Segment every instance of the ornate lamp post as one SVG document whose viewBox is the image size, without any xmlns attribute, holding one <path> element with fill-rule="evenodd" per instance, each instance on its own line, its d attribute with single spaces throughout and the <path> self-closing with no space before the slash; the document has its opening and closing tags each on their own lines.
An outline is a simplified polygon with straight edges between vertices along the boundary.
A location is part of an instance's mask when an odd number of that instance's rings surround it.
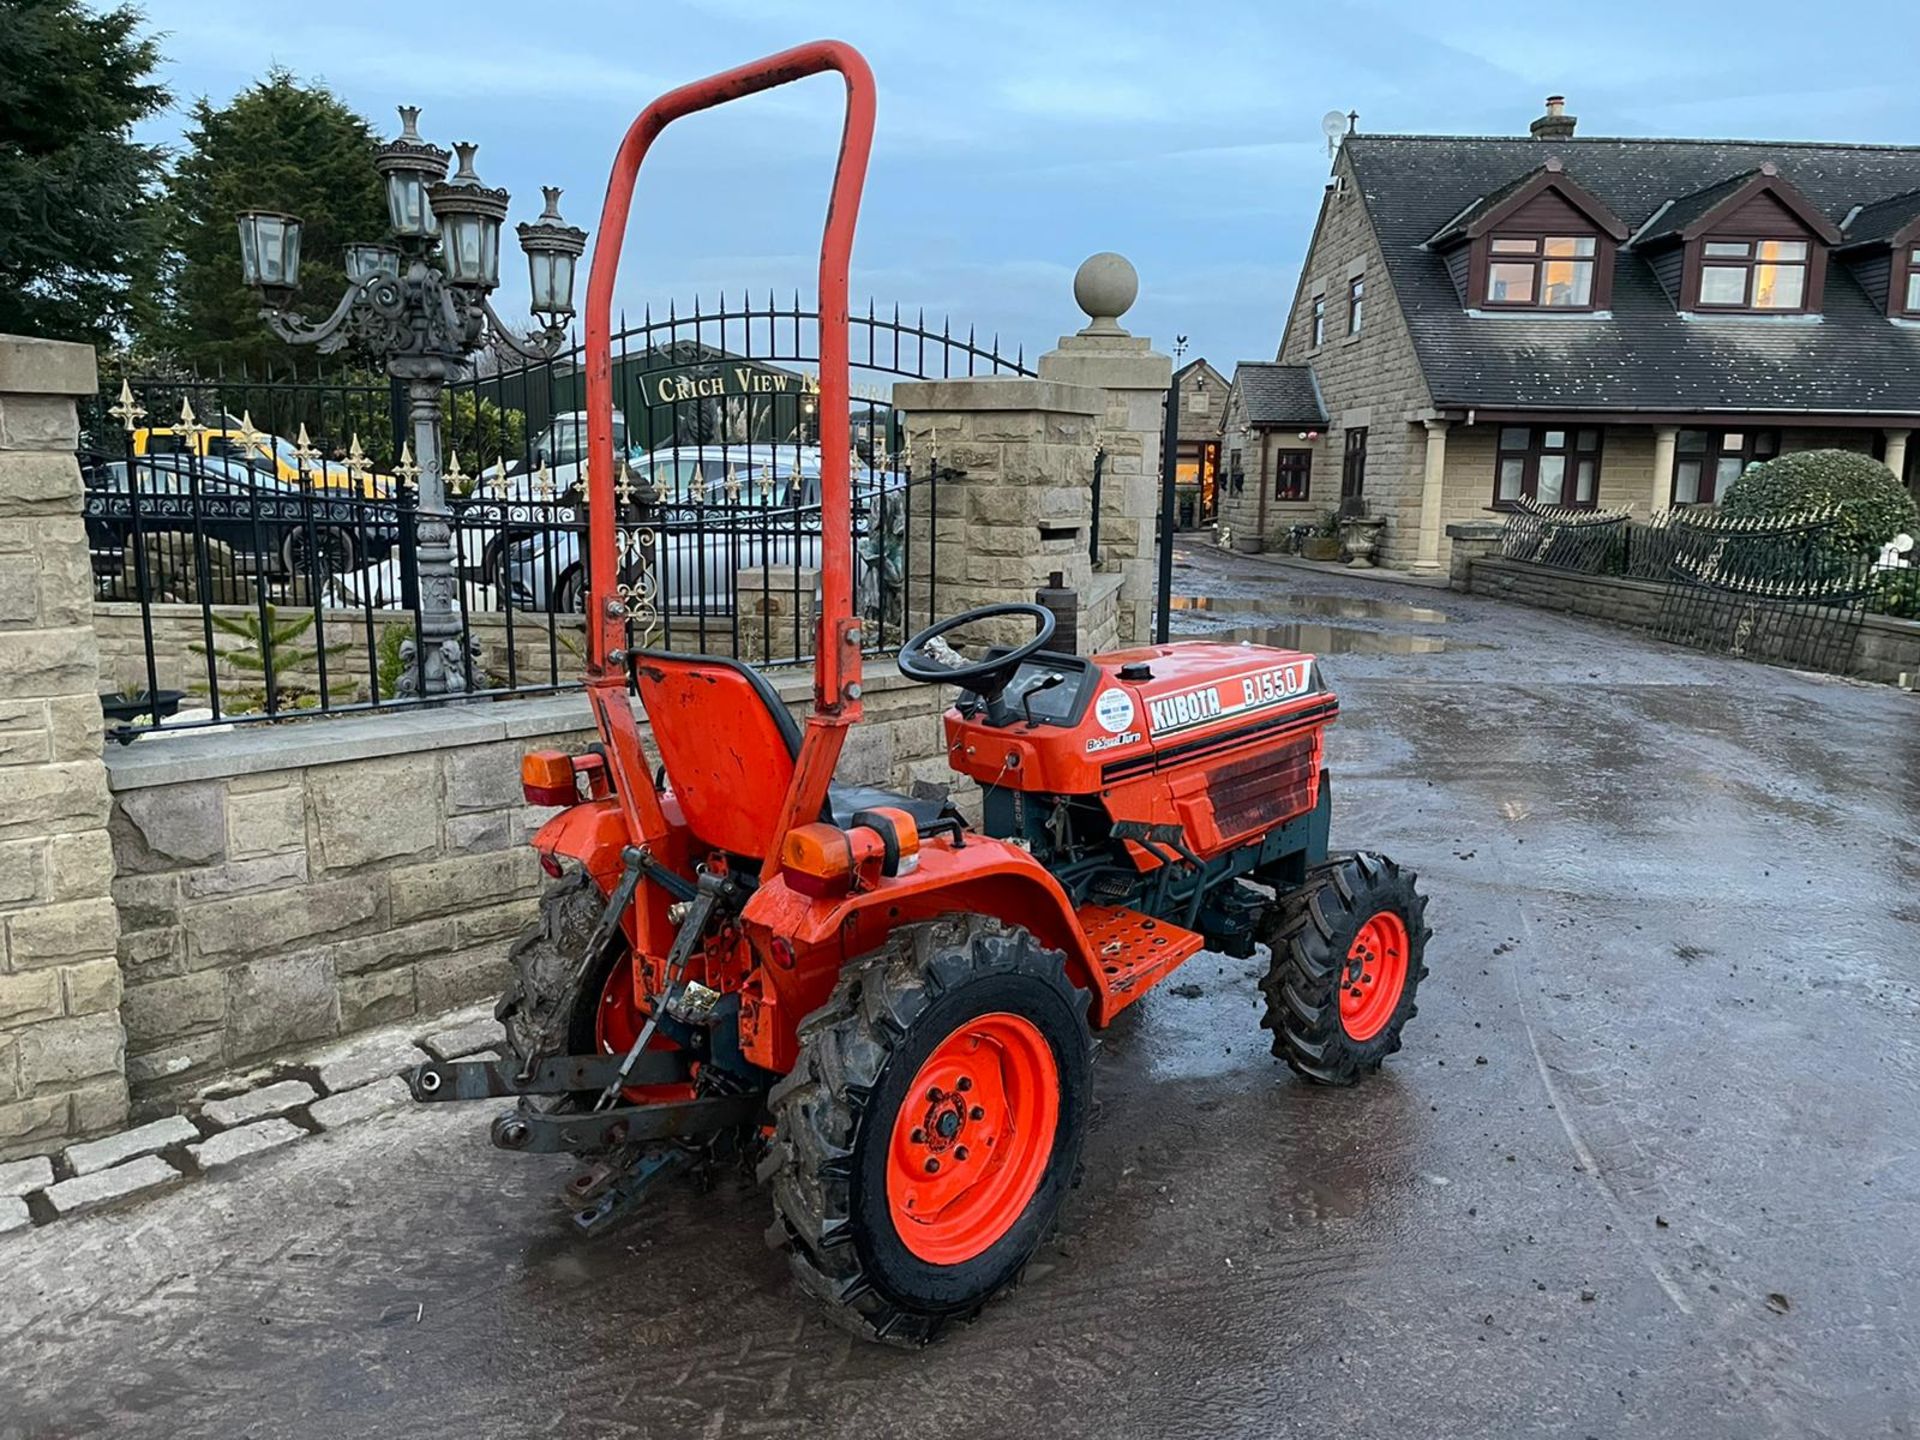
<svg viewBox="0 0 1920 1440">
<path fill-rule="evenodd" d="M 448 179 L 449 152 L 422 139 L 417 131 L 418 107 L 401 106 L 402 133 L 379 149 L 374 162 L 385 183 L 393 241 L 346 246 L 347 291 L 327 319 L 311 325 L 293 308 L 299 274 L 301 222 L 297 217 L 264 211 L 243 212 L 238 219 L 243 276 L 262 300 L 261 316 L 279 338 L 331 353 L 353 342 L 384 359 L 388 373 L 407 385 L 411 438 L 396 469 L 403 478 L 418 480 L 417 542 L 421 665 L 408 665 L 400 681 L 401 694 L 413 693 L 424 668 L 424 694 L 458 693 L 470 687 L 470 657 L 463 652 L 456 596 L 451 524 L 442 469 L 441 398 L 445 386 L 480 349 L 492 344 L 530 362 L 551 359 L 565 345 L 576 265 L 587 235 L 558 214 L 559 189 L 546 188 L 546 209 L 538 221 L 517 227 L 529 264 L 533 312 L 542 327 L 526 341 L 515 336 L 493 310 L 488 297 L 499 281 L 500 233 L 508 208 L 508 192 L 484 186 L 472 168 L 476 145 L 458 144 L 459 169 Z"/>
</svg>

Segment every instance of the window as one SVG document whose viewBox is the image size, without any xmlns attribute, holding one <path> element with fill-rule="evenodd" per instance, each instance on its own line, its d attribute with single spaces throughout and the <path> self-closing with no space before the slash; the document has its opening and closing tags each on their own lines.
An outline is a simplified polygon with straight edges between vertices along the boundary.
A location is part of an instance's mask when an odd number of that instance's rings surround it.
<svg viewBox="0 0 1920 1440">
<path fill-rule="evenodd" d="M 1316 295 L 1312 299 L 1310 325 L 1310 345 L 1316 349 L 1324 344 L 1326 332 L 1326 299 L 1324 295 Z"/>
<path fill-rule="evenodd" d="M 1702 246 L 1697 304 L 1703 309 L 1738 309 L 1762 311 L 1799 311 L 1806 307 L 1810 245 L 1804 240 L 1723 240 L 1706 240 Z"/>
<path fill-rule="evenodd" d="M 1498 435 L 1494 507 L 1505 508 L 1524 496 L 1544 505 L 1592 508 L 1596 503 L 1601 454 L 1601 431 L 1596 428 L 1502 426 Z"/>
<path fill-rule="evenodd" d="M 1725 493 L 1727 487 L 1751 464 L 1777 455 L 1780 435 L 1774 430 L 1725 431 L 1682 430 L 1677 437 L 1672 496 L 1674 505 L 1715 504 Z"/>
<path fill-rule="evenodd" d="M 1236 494 L 1244 490 L 1244 474 L 1241 449 L 1236 447 L 1229 451 L 1228 482 L 1231 489 Z"/>
<path fill-rule="evenodd" d="M 1275 499 L 1285 501 L 1304 501 L 1309 499 L 1312 451 L 1288 449 L 1276 453 L 1276 482 Z"/>
<path fill-rule="evenodd" d="M 1592 236 L 1496 237 L 1490 241 L 1486 302 L 1489 307 L 1581 309 L 1593 305 L 1596 241 Z"/>
<path fill-rule="evenodd" d="M 1364 276 L 1355 276 L 1348 281 L 1348 316 L 1347 335 L 1353 336 L 1361 333 L 1363 322 L 1364 294 Z"/>
<path fill-rule="evenodd" d="M 1346 430 L 1342 465 L 1341 496 L 1343 502 L 1356 501 L 1362 497 L 1364 484 L 1367 446 L 1367 427 L 1357 427 Z"/>
<path fill-rule="evenodd" d="M 1904 302 L 1904 310 L 1909 315 L 1920 315 L 1920 246 L 1915 246 L 1909 252 L 1907 258 L 1908 262 Z"/>
</svg>

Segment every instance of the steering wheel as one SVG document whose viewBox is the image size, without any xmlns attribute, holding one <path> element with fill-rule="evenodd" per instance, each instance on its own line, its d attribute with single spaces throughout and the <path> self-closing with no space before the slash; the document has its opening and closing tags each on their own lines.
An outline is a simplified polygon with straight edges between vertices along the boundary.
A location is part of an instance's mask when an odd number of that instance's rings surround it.
<svg viewBox="0 0 1920 1440">
<path fill-rule="evenodd" d="M 1055 633 L 1056 621 L 1052 611 L 1033 603 L 1011 602 L 978 607 L 933 624 L 909 638 L 895 657 L 899 671 L 913 680 L 931 684 L 957 684 L 992 705 L 1010 683 L 1021 662 L 1044 647 Z M 1016 615 L 1034 620 L 1038 631 L 1031 640 L 1008 651 L 977 662 L 955 664 L 945 663 L 924 648 L 943 635 L 975 622 Z"/>
</svg>

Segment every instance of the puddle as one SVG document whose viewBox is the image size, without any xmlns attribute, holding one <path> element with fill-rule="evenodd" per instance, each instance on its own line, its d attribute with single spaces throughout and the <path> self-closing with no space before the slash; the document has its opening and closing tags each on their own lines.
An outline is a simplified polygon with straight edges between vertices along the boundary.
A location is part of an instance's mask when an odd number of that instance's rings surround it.
<svg viewBox="0 0 1920 1440">
<path fill-rule="evenodd" d="M 1350 620 L 1384 620 L 1434 624 L 1447 623 L 1447 615 L 1434 609 L 1375 599 L 1321 595 L 1300 595 L 1281 598 L 1250 598 L 1175 595 L 1169 609 L 1229 615 L 1244 614 L 1291 616 L 1318 616 Z"/>
<path fill-rule="evenodd" d="M 1184 638 L 1243 641 L 1315 654 L 1400 655 L 1429 654 L 1483 647 L 1451 643 L 1443 638 L 1424 635 L 1385 633 L 1307 622 L 1257 627 L 1241 627 L 1228 631 Z"/>
</svg>

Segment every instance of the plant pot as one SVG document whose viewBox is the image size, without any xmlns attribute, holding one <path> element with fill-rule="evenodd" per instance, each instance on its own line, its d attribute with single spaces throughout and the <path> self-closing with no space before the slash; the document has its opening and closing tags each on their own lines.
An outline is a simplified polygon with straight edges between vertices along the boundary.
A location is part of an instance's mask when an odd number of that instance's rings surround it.
<svg viewBox="0 0 1920 1440">
<path fill-rule="evenodd" d="M 1318 561 L 1337 561 L 1341 558 L 1342 548 L 1342 540 L 1336 536 L 1312 535 L 1304 541 L 1302 553 L 1306 559 Z"/>
<path fill-rule="evenodd" d="M 1374 554 L 1378 546 L 1380 532 L 1386 523 L 1384 517 L 1351 517 L 1341 520 L 1341 537 L 1350 568 L 1372 568 Z"/>
<path fill-rule="evenodd" d="M 153 694 L 130 698 L 117 693 L 100 696 L 104 716 L 108 721 L 130 722 L 145 718 L 163 720 L 177 714 L 186 692 L 179 690 L 163 689 Z"/>
</svg>

